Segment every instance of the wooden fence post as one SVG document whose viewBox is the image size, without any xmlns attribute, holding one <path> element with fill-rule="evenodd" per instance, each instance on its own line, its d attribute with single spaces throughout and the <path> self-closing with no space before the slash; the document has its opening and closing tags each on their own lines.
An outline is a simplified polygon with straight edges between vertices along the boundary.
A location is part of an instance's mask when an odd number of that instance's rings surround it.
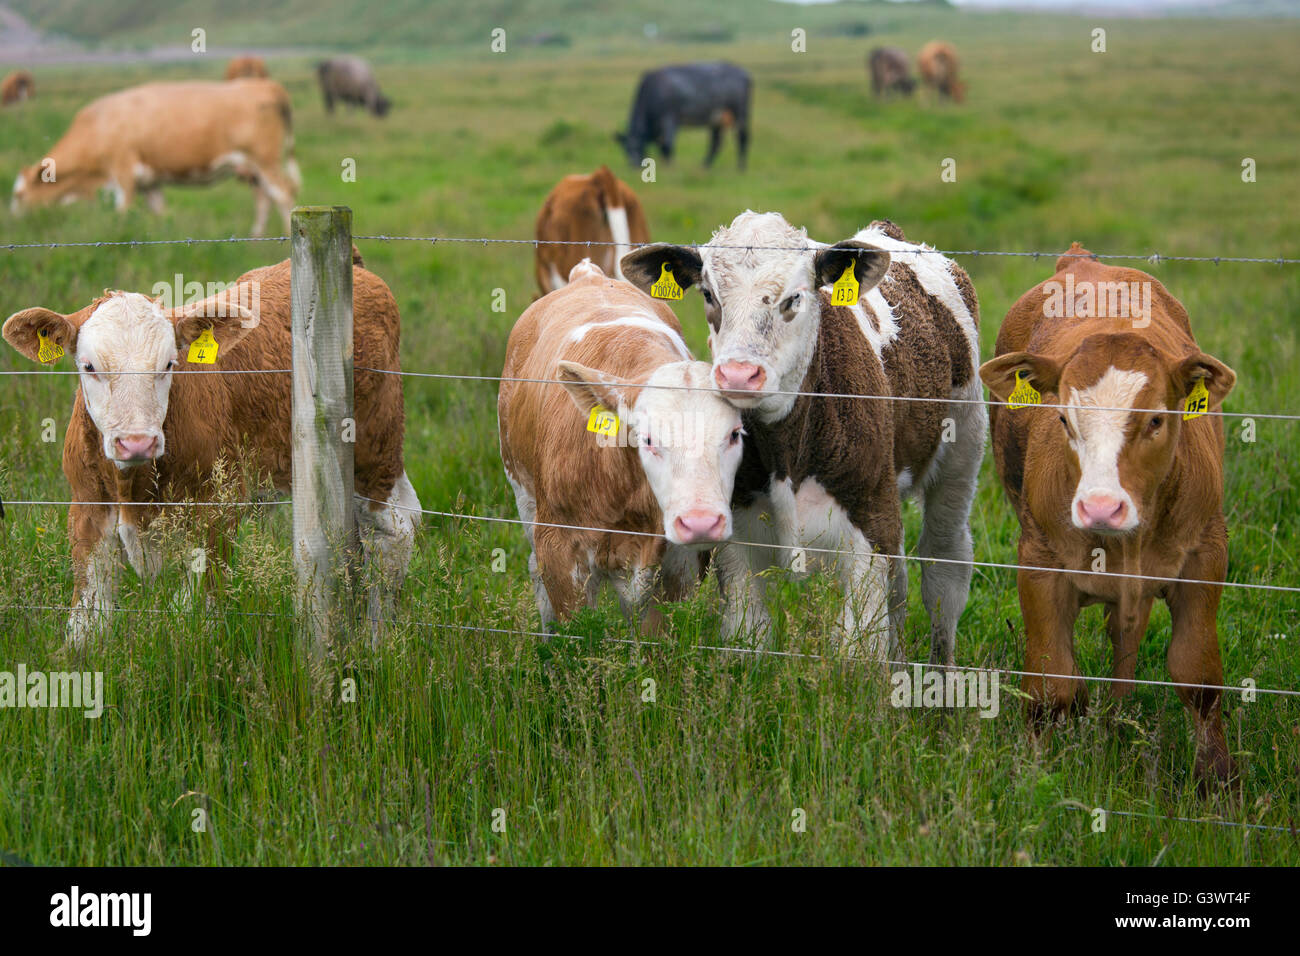
<svg viewBox="0 0 1300 956">
<path fill-rule="evenodd" d="M 297 586 L 297 610 L 300 632 L 310 636 L 314 654 L 322 656 L 336 630 L 351 623 L 346 591 L 357 552 L 357 532 L 354 513 L 354 445 L 343 440 L 345 420 L 353 420 L 353 324 L 352 211 L 346 207 L 295 207 L 291 220 L 292 384 L 292 485 L 293 549 Z"/>
</svg>

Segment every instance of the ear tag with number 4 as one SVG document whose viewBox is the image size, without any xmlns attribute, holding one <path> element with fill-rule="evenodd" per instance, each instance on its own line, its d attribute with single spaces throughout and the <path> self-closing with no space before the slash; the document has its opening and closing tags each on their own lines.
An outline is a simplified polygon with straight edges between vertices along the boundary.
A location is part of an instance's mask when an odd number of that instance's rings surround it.
<svg viewBox="0 0 1300 956">
<path fill-rule="evenodd" d="M 1188 420 L 1203 416 L 1208 410 L 1209 392 L 1203 379 L 1197 379 L 1196 383 L 1187 397 L 1183 419 Z"/>
<path fill-rule="evenodd" d="M 674 300 L 682 300 L 685 291 L 678 283 L 673 275 L 671 265 L 665 261 L 662 265 L 660 278 L 651 286 L 651 295 L 656 298 Z"/>
<path fill-rule="evenodd" d="M 832 304 L 838 306 L 851 306 L 856 305 L 860 297 L 859 284 L 854 273 L 854 266 L 851 262 L 833 286 Z"/>
<path fill-rule="evenodd" d="M 219 346 L 213 335 L 212 329 L 208 328 L 191 343 L 187 356 L 187 362 L 201 364 L 215 364 Z"/>
<path fill-rule="evenodd" d="M 592 408 L 587 425 L 587 430 L 602 436 L 612 436 L 618 433 L 619 425 L 619 420 L 616 413 L 597 405 Z"/>
<path fill-rule="evenodd" d="M 1024 370 L 1016 370 L 1016 384 L 1008 399 L 1007 405 L 1009 409 L 1014 410 L 1029 406 L 1041 404 L 1041 394 L 1029 381 Z"/>
<path fill-rule="evenodd" d="M 55 362 L 64 356 L 65 352 L 61 345 L 55 342 L 42 332 L 38 334 L 38 358 L 41 363 L 47 364 Z"/>
</svg>

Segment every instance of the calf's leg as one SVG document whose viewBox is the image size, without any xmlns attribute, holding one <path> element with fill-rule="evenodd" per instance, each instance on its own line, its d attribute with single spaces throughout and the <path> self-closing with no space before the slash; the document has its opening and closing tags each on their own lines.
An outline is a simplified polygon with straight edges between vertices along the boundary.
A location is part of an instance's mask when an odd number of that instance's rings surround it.
<svg viewBox="0 0 1300 956">
<path fill-rule="evenodd" d="M 372 641 L 378 643 L 382 622 L 392 616 L 396 597 L 404 580 L 414 549 L 414 536 L 422 516 L 420 502 L 404 470 L 394 483 L 385 505 L 377 505 L 358 496 L 354 506 L 360 533 L 368 587 L 367 602 L 367 616 L 371 627 Z"/>
<path fill-rule="evenodd" d="M 722 604 L 722 638 L 729 643 L 740 640 L 753 646 L 762 646 L 771 642 L 772 623 L 767 604 L 767 579 L 761 572 L 778 565 L 777 550 L 767 546 L 775 541 L 771 523 L 762 520 L 762 511 L 771 507 L 769 500 L 761 497 L 752 507 L 734 509 L 733 514 L 733 535 L 736 542 L 753 542 L 757 544 L 724 543 L 715 551 L 714 558 Z"/>
<path fill-rule="evenodd" d="M 74 576 L 73 608 L 67 624 L 66 641 L 74 647 L 81 647 L 95 631 L 106 625 L 116 594 L 120 569 L 115 508 L 74 503 L 69 508 L 68 525 Z"/>
<path fill-rule="evenodd" d="M 1112 644 L 1112 676 L 1117 680 L 1111 684 L 1110 695 L 1116 700 L 1132 694 L 1134 684 L 1126 682 L 1134 678 L 1138 649 L 1142 638 L 1146 632 L 1154 598 L 1148 597 L 1129 601 L 1121 601 L 1119 605 L 1107 604 L 1105 610 L 1105 620 L 1107 632 Z"/>
<path fill-rule="evenodd" d="M 1073 652 L 1073 630 L 1079 609 L 1077 593 L 1065 574 L 1045 571 L 1031 571 L 1023 569 L 1018 572 L 1018 589 L 1027 640 L 1024 669 L 1033 674 L 1022 679 L 1022 687 L 1031 698 L 1027 704 L 1027 713 L 1032 725 L 1071 712 L 1083 713 L 1086 709 L 1087 693 L 1085 682 L 1079 679 Z M 1020 565 L 1042 564 L 1022 549 L 1020 555 Z"/>
</svg>

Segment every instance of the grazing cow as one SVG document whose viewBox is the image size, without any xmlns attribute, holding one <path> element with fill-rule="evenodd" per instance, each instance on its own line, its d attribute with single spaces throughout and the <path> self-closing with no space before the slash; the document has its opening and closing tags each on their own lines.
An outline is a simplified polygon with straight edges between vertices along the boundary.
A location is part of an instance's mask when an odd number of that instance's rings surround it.
<svg viewBox="0 0 1300 956">
<path fill-rule="evenodd" d="M 535 271 L 539 289 L 545 294 L 563 286 L 571 269 L 584 258 L 590 258 L 607 274 L 623 279 L 618 263 L 633 246 L 649 242 L 649 231 L 640 202 L 630 188 L 614 176 L 607 166 L 602 165 L 592 175 L 570 175 L 561 180 L 548 196 L 538 216 L 536 227 Z M 549 241 L 615 243 L 593 248 L 575 245 L 545 244 Z"/>
<path fill-rule="evenodd" d="M 15 214 L 29 208 L 93 197 L 101 188 L 113 191 L 119 212 L 130 206 L 137 188 L 143 190 L 153 211 L 163 209 L 162 185 L 206 184 L 232 174 L 253 185 L 257 205 L 252 235 L 262 235 L 270 203 L 276 203 L 287 227 L 301 179 L 292 152 L 292 110 L 288 95 L 281 85 L 271 80 L 239 80 L 222 82 L 149 83 L 101 97 L 79 111 L 68 130 L 40 163 L 23 169 L 15 183 L 11 205 Z"/>
<path fill-rule="evenodd" d="M 0 86 L 0 105 L 6 106 L 29 99 L 34 93 L 34 80 L 32 74 L 25 70 L 15 70 L 6 76 Z"/>
<path fill-rule="evenodd" d="M 224 78 L 230 80 L 245 78 L 260 78 L 264 79 L 269 77 L 269 73 L 265 63 L 260 57 L 252 56 L 240 56 L 231 59 L 227 66 Z"/>
<path fill-rule="evenodd" d="M 748 71 L 727 62 L 705 62 L 666 67 L 643 74 L 632 108 L 626 133 L 615 133 L 615 139 L 623 146 L 631 165 L 641 165 L 650 144 L 659 144 L 665 162 L 671 162 L 677 129 L 687 126 L 708 126 L 711 138 L 704 165 L 711 165 L 720 147 L 724 128 L 734 127 L 737 139 L 739 168 L 744 169 L 748 147 L 752 81 Z"/>
<path fill-rule="evenodd" d="M 894 92 L 911 95 L 915 88 L 915 80 L 912 75 L 910 59 L 904 51 L 896 47 L 877 47 L 871 51 L 868 60 L 868 67 L 871 77 L 872 89 L 874 96 L 881 97 Z"/>
<path fill-rule="evenodd" d="M 922 565 L 922 595 L 931 620 L 931 661 L 953 663 L 956 626 L 968 597 L 973 551 L 968 519 L 985 439 L 985 418 L 978 378 L 978 305 L 973 286 L 960 266 L 927 248 L 908 242 L 895 224 L 881 221 L 832 247 L 812 242 L 778 214 L 744 212 L 702 248 L 650 245 L 623 260 L 628 279 L 644 289 L 668 266 L 681 286 L 698 283 L 704 298 L 716 389 L 744 412 L 745 454 L 732 500 L 738 541 L 755 541 L 776 547 L 723 546 L 717 557 L 727 637 L 751 628 L 764 641 L 770 628 L 762 570 L 780 563 L 798 572 L 817 562 L 837 569 L 846 592 L 839 627 L 847 652 L 862 642 L 873 657 L 900 653 L 907 584 L 899 498 L 922 494 L 925 514 L 918 549 Z M 859 287 L 845 296 L 853 305 L 836 305 L 825 287 L 854 276 Z"/>
<path fill-rule="evenodd" d="M 163 558 L 150 525 L 167 509 L 161 502 L 219 499 L 220 488 L 213 487 L 215 462 L 237 463 L 286 494 L 291 481 L 291 377 L 286 374 L 175 375 L 171 373 L 209 369 L 240 373 L 291 367 L 290 264 L 288 260 L 241 275 L 233 286 L 202 301 L 170 310 L 143 294 L 113 291 L 67 316 L 40 306 L 17 312 L 4 323 L 3 336 L 16 350 L 34 361 L 49 358 L 45 350 L 58 346 L 74 359 L 80 380 L 63 448 L 63 469 L 73 496 L 68 519 L 75 582 L 74 605 L 68 624 L 69 640 L 78 645 L 108 618 L 117 588 L 120 544 L 135 571 L 148 579 L 157 574 Z M 358 371 L 355 376 L 355 508 L 366 561 L 379 571 L 368 600 L 372 626 L 386 614 L 411 556 L 420 505 L 403 468 L 404 410 L 399 377 Z M 353 253 L 355 366 L 397 370 L 400 320 L 395 300 L 383 280 L 363 268 Z M 206 508 L 208 552 L 223 553 L 235 521 L 230 509 Z M 217 345 L 216 364 L 191 364 L 187 349 L 209 329 Z"/>
<path fill-rule="evenodd" d="M 531 548 L 529 567 L 543 626 L 567 618 L 584 604 L 594 604 L 601 583 L 611 581 L 627 618 L 655 631 L 662 621 L 654 602 L 684 598 L 701 576 L 702 550 L 726 538 L 732 529 L 729 502 L 742 451 L 740 414 L 710 391 L 708 363 L 693 361 L 672 311 L 625 282 L 608 279 L 598 267 L 585 260 L 571 270 L 568 285 L 537 300 L 521 315 L 509 338 L 497 409 L 502 459 Z M 604 441 L 591 431 L 596 406 L 618 414 L 618 434 Z M 564 386 L 509 379 L 562 380 Z M 549 527 L 555 523 L 607 531 Z"/>
<path fill-rule="evenodd" d="M 994 456 L 999 476 L 1020 521 L 1019 565 L 1059 571 L 1020 570 L 1018 585 L 1027 641 L 1025 669 L 1053 676 L 1025 678 L 1033 721 L 1086 708 L 1086 686 L 1077 676 L 1072 633 L 1080 607 L 1101 602 L 1113 651 L 1114 697 L 1131 693 L 1138 650 L 1156 597 L 1168 604 L 1173 626 L 1166 660 L 1173 681 L 1188 684 L 1222 684 L 1216 617 L 1227 561 L 1227 532 L 1222 508 L 1224 433 L 1220 416 L 1185 419 L 1189 399 L 1201 402 L 1197 412 L 1216 410 L 1235 383 L 1235 372 L 1197 347 L 1185 309 L 1158 281 L 1138 270 L 1102 265 L 1076 243 L 1057 263 L 1055 276 L 1032 288 L 1012 306 L 998 334 L 995 357 L 979 370 L 994 399 L 1019 405 L 995 409 L 992 418 Z M 1176 690 L 1195 722 L 1197 776 L 1225 778 L 1231 774 L 1218 690 L 1180 687 Z M 1111 577 L 1094 571 L 1174 580 Z"/>
<path fill-rule="evenodd" d="M 318 79 L 327 112 L 333 113 L 336 100 L 350 105 L 361 106 L 377 117 L 387 116 L 392 102 L 382 94 L 377 80 L 368 62 L 356 56 L 339 56 L 318 63 L 317 68 Z"/>
<path fill-rule="evenodd" d="M 960 104 L 964 98 L 965 86 L 958 76 L 959 62 L 954 46 L 945 42 L 931 41 L 923 46 L 918 56 L 918 67 L 924 82 L 936 90 L 941 99 L 948 98 Z"/>
</svg>

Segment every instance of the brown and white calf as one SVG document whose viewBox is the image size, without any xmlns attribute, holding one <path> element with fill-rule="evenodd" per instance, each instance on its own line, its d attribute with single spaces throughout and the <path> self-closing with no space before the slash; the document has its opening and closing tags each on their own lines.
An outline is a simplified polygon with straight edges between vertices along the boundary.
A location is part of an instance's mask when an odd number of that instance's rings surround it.
<svg viewBox="0 0 1300 956">
<path fill-rule="evenodd" d="M 243 274 L 234 285 L 202 301 L 170 310 L 143 294 L 115 291 L 68 315 L 36 306 L 13 314 L 3 325 L 3 336 L 21 355 L 39 361 L 42 336 L 74 359 L 80 380 L 63 448 L 63 470 L 73 494 L 68 520 L 75 582 L 74 607 L 67 627 L 70 641 L 79 644 L 108 617 L 118 585 L 120 547 L 137 573 L 149 579 L 160 571 L 162 556 L 149 526 L 166 510 L 161 502 L 212 499 L 214 466 L 223 458 L 288 493 L 291 479 L 291 375 L 246 373 L 291 367 L 290 265 L 289 260 Z M 379 576 L 369 596 L 372 624 L 385 612 L 409 562 L 420 511 L 403 464 L 404 409 L 399 377 L 358 371 L 355 377 L 355 507 L 367 563 L 375 563 Z M 358 264 L 353 266 L 355 365 L 397 370 L 400 321 L 397 305 L 384 281 Z M 216 365 L 188 362 L 188 346 L 209 328 L 217 344 Z M 208 520 L 208 552 L 224 551 L 234 518 Z M 218 370 L 237 374 L 172 374 L 193 370 Z M 187 508 L 210 515 L 239 509 Z"/>
<path fill-rule="evenodd" d="M 1235 372 L 1197 347 L 1185 308 L 1156 280 L 1143 272 L 1100 264 L 1076 243 L 1057 263 L 1055 275 L 1029 290 L 1010 309 L 997 338 L 996 356 L 979 371 L 995 400 L 1006 402 L 1021 379 L 1039 395 L 1021 386 L 1016 407 L 995 408 L 991 420 L 997 472 L 1020 521 L 1019 565 L 1057 571 L 1019 570 L 1018 585 L 1027 641 L 1025 668 L 1049 676 L 1025 678 L 1032 719 L 1086 707 L 1086 686 L 1077 676 L 1072 631 L 1081 606 L 1102 603 L 1113 652 L 1113 676 L 1131 680 L 1154 600 L 1163 599 L 1171 610 L 1172 632 L 1167 657 L 1170 676 L 1179 683 L 1222 684 L 1216 615 L 1227 564 L 1227 535 L 1222 506 L 1224 433 L 1220 416 L 1184 418 L 1185 405 L 1194 391 L 1208 411 L 1216 410 L 1235 382 Z M 1203 779 L 1231 774 L 1218 690 L 1178 687 L 1177 692 L 1192 714 L 1196 733 L 1196 773 Z M 1131 693 L 1132 683 L 1112 683 L 1114 697 Z M 1177 579 L 1165 581 L 1092 573 Z"/>
<path fill-rule="evenodd" d="M 255 195 L 255 218 L 252 235 L 262 235 L 271 203 L 278 207 L 288 230 L 290 214 L 301 180 L 293 155 L 292 105 L 283 86 L 267 79 L 241 79 L 224 82 L 186 82 L 150 83 L 103 96 L 77 112 L 70 127 L 40 162 L 21 170 L 15 183 L 11 203 L 12 211 L 91 198 L 101 189 L 112 190 L 119 212 L 129 207 L 138 188 L 144 192 L 152 211 L 163 209 L 163 185 L 202 185 L 232 175 L 252 185 Z"/>
<path fill-rule="evenodd" d="M 737 541 L 762 541 L 775 549 L 726 545 L 715 558 L 724 599 L 724 633 L 730 636 L 751 628 L 764 640 L 770 627 L 761 570 L 779 564 L 797 571 L 819 564 L 837 569 L 846 594 L 839 625 L 847 650 L 892 656 L 899 654 L 907 587 L 899 498 L 921 494 L 926 508 L 917 552 L 929 560 L 922 565 L 922 595 L 931 619 L 931 660 L 952 663 L 957 623 L 968 598 L 973 552 L 968 519 L 985 438 L 985 418 L 978 381 L 978 303 L 968 276 L 955 262 L 906 240 L 896 225 L 881 221 L 832 247 L 813 242 L 778 214 L 745 212 L 700 248 L 651 245 L 623 260 L 628 278 L 645 289 L 669 264 L 680 286 L 699 284 L 706 305 L 715 388 L 744 412 L 745 452 L 733 499 Z M 834 306 L 827 288 L 851 267 L 862 296 L 853 306 Z M 899 396 L 904 402 L 852 396 Z M 833 393 L 830 398 L 795 393 Z"/>
<path fill-rule="evenodd" d="M 603 581 L 611 582 L 627 617 L 657 629 L 661 615 L 651 602 L 684 598 L 700 578 L 702 550 L 726 538 L 731 532 L 730 496 L 743 449 L 740 413 L 710 390 L 708 363 L 693 361 L 672 311 L 625 282 L 610 279 L 594 264 L 584 261 L 573 268 L 566 286 L 537 300 L 521 315 L 509 338 L 498 404 L 501 455 L 532 550 L 528 564 L 543 625 L 567 618 L 584 604 L 593 604 Z M 595 406 L 617 413 L 620 423 L 618 434 L 604 441 L 587 429 Z M 510 379 L 563 380 L 563 385 Z M 547 527 L 558 524 L 611 531 Z"/>
<path fill-rule="evenodd" d="M 563 286 L 571 269 L 585 258 L 590 258 L 606 275 L 624 278 L 618 266 L 621 259 L 633 246 L 649 242 L 650 236 L 644 213 L 635 193 L 603 165 L 592 174 L 565 176 L 547 196 L 536 223 L 535 273 L 539 289 L 543 295 Z M 547 242 L 596 242 L 610 244 L 594 246 L 551 244 Z"/>
</svg>

